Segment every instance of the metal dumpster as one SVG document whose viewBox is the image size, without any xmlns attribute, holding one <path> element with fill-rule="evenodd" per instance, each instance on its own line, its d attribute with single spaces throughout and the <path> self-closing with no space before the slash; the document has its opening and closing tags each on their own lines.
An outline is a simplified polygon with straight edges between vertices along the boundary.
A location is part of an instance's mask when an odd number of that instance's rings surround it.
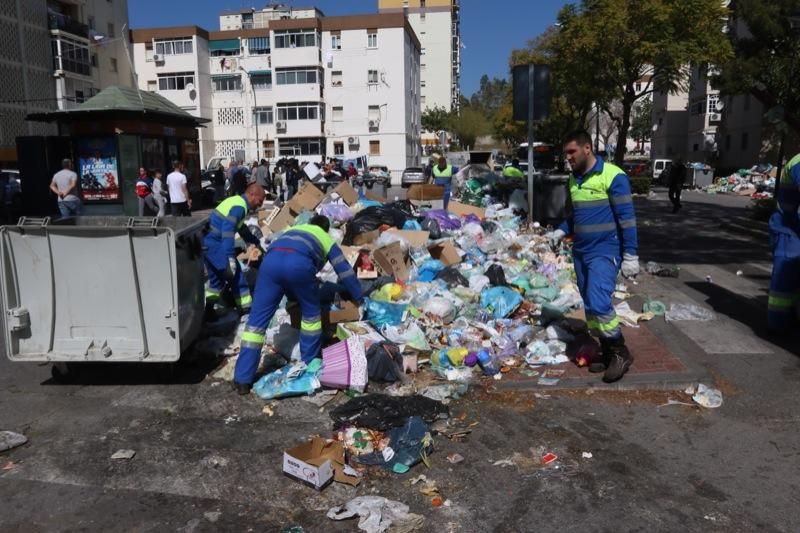
<svg viewBox="0 0 800 533">
<path fill-rule="evenodd" d="M 77 217 L 51 222 L 49 218 L 39 219 L 22 218 L 17 226 L 3 226 L 0 230 L 0 290 L 4 312 L 3 331 L 7 356 L 14 361 L 41 361 L 64 362 L 97 361 L 171 362 L 179 359 L 182 351 L 195 340 L 201 329 L 204 307 L 204 274 L 202 256 L 202 234 L 205 222 L 201 219 L 179 218 Z"/>
<path fill-rule="evenodd" d="M 545 225 L 557 225 L 572 214 L 571 210 L 572 206 L 569 197 L 569 175 L 547 174 L 541 174 L 537 173 L 534 178 L 534 213 L 538 221 Z"/>
</svg>

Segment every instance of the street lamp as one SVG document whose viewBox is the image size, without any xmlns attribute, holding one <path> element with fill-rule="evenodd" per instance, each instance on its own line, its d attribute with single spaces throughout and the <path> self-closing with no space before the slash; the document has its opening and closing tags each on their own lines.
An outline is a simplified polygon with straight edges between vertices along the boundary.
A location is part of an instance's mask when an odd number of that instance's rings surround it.
<svg viewBox="0 0 800 533">
<path fill-rule="evenodd" d="M 259 144 L 259 133 L 258 126 L 260 118 L 258 114 L 258 110 L 255 87 L 252 82 L 252 77 L 250 73 L 243 66 L 239 66 L 239 70 L 243 72 L 247 75 L 248 79 L 253 95 L 254 104 L 253 107 L 253 114 L 255 125 L 255 136 L 256 150 L 257 156 L 256 160 L 260 162 L 261 158 L 261 154 Z"/>
</svg>

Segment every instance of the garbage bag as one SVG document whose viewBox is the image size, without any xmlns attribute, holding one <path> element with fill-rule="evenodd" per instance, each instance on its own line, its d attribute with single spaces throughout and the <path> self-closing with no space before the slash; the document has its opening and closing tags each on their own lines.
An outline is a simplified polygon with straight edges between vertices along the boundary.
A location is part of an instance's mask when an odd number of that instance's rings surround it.
<svg viewBox="0 0 800 533">
<path fill-rule="evenodd" d="M 548 286 L 550 287 L 534 288 L 526 292 L 526 298 L 533 299 L 535 303 L 541 304 L 555 300 L 560 295 L 560 290 L 558 287 Z"/>
<path fill-rule="evenodd" d="M 423 312 L 436 316 L 440 318 L 444 324 L 448 324 L 454 320 L 455 316 L 455 309 L 453 303 L 448 299 L 440 297 L 436 297 L 428 299 L 423 308 Z"/>
<path fill-rule="evenodd" d="M 438 401 L 418 395 L 403 397 L 394 397 L 381 394 L 368 394 L 354 398 L 332 410 L 330 415 L 334 423 L 335 429 L 345 426 L 354 426 L 383 431 L 405 425 L 409 417 L 418 416 L 427 423 L 431 424 L 440 418 L 447 418 L 449 411 L 445 405 Z"/>
<path fill-rule="evenodd" d="M 314 370 L 301 362 L 284 367 L 262 377 L 253 386 L 253 391 L 261 398 L 266 400 L 310 394 L 322 386 Z"/>
<path fill-rule="evenodd" d="M 349 207 L 345 205 L 329 203 L 327 204 L 323 204 L 319 209 L 319 213 L 334 221 L 342 223 L 347 221 L 353 218 L 353 214 Z"/>
<path fill-rule="evenodd" d="M 402 503 L 379 496 L 360 496 L 348 501 L 344 506 L 332 507 L 327 514 L 327 518 L 335 520 L 343 520 L 359 516 L 358 529 L 367 533 L 382 533 L 391 530 L 398 532 L 410 532 L 421 528 L 425 520 L 423 516 L 409 512 L 409 507 Z"/>
<path fill-rule="evenodd" d="M 496 232 L 499 227 L 495 222 L 486 220 L 488 221 L 485 221 L 481 222 L 481 226 L 484 230 L 485 235 L 486 234 L 490 234 Z"/>
<path fill-rule="evenodd" d="M 437 220 L 433 218 L 423 218 L 420 224 L 422 230 L 427 230 L 429 233 L 429 238 L 432 240 L 437 240 L 441 238 L 441 229 L 439 224 Z"/>
<path fill-rule="evenodd" d="M 487 309 L 492 312 L 495 319 L 505 318 L 511 314 L 519 307 L 523 300 L 519 293 L 506 287 L 493 287 L 484 290 L 481 294 L 480 304 L 482 308 Z"/>
<path fill-rule="evenodd" d="M 665 315 L 665 320 L 669 322 L 685 320 L 690 321 L 709 321 L 714 319 L 714 315 L 711 311 L 693 304 L 676 304 L 672 303 Z"/>
<path fill-rule="evenodd" d="M 288 323 L 280 324 L 277 334 L 275 334 L 273 344 L 277 352 L 288 360 L 300 360 L 301 354 L 299 344 L 300 330 L 293 328 Z"/>
<path fill-rule="evenodd" d="M 385 449 L 380 452 L 375 451 L 371 453 L 353 457 L 358 463 L 383 466 L 399 472 L 405 472 L 411 467 L 419 463 L 433 451 L 433 441 L 427 424 L 419 416 L 410 416 L 402 427 L 393 428 L 388 435 L 389 441 L 388 446 L 393 453 L 385 453 Z"/>
<path fill-rule="evenodd" d="M 382 287 L 372 295 L 372 299 L 381 302 L 392 302 L 401 298 L 403 294 L 403 287 L 396 283 L 388 283 Z"/>
<path fill-rule="evenodd" d="M 400 244 L 401 249 L 404 254 L 408 253 L 409 248 L 409 244 L 407 240 L 401 235 L 396 232 L 383 232 L 375 242 L 375 247 L 380 248 L 387 246 L 396 242 Z"/>
<path fill-rule="evenodd" d="M 408 218 L 412 218 L 408 214 L 398 209 L 394 209 L 388 206 L 382 205 L 376 206 L 368 207 L 358 212 L 348 224 L 346 233 L 342 243 L 345 245 L 352 245 L 356 236 L 365 233 L 376 230 L 383 225 L 387 225 L 398 228 L 402 228 Z"/>
<path fill-rule="evenodd" d="M 469 288 L 477 292 L 481 292 L 485 288 L 491 284 L 490 280 L 487 276 L 483 275 L 476 275 L 469 278 Z"/>
<path fill-rule="evenodd" d="M 392 383 L 398 380 L 403 376 L 402 359 L 399 347 L 395 343 L 386 341 L 372 344 L 366 353 L 369 379 L 375 381 Z"/>
<path fill-rule="evenodd" d="M 410 200 L 400 200 L 385 204 L 389 208 L 394 209 L 403 212 L 407 217 L 412 218 L 414 217 L 414 206 Z"/>
<path fill-rule="evenodd" d="M 398 304 L 378 301 L 371 299 L 365 299 L 366 315 L 366 320 L 372 323 L 375 328 L 379 329 L 386 325 L 398 325 L 402 323 L 407 306 L 406 304 Z"/>
<path fill-rule="evenodd" d="M 409 219 L 404 224 L 402 229 L 404 230 L 421 231 L 422 229 L 420 223 L 413 219 Z"/>
<path fill-rule="evenodd" d="M 449 266 L 438 272 L 434 279 L 443 280 L 447 285 L 451 289 L 457 286 L 467 287 L 469 284 L 468 282 L 457 268 L 453 266 Z"/>
<path fill-rule="evenodd" d="M 433 281 L 439 272 L 444 269 L 443 263 L 438 260 L 432 259 L 430 260 L 426 260 L 419 268 L 417 278 L 418 281 L 427 282 Z"/>
<path fill-rule="evenodd" d="M 387 339 L 392 342 L 415 350 L 421 352 L 429 352 L 431 348 L 426 338 L 425 334 L 415 321 L 411 321 L 407 327 L 401 326 L 392 326 L 388 325 L 383 327 L 380 332 Z"/>
<path fill-rule="evenodd" d="M 429 219 L 433 219 L 437 221 L 441 229 L 446 230 L 453 230 L 461 228 L 461 221 L 456 218 L 452 218 L 448 212 L 442 209 L 436 209 L 425 212 L 424 216 Z"/>
<path fill-rule="evenodd" d="M 657 300 L 649 300 L 643 304 L 643 313 L 652 313 L 657 316 L 663 316 L 666 312 L 666 306 L 661 302 Z"/>
<path fill-rule="evenodd" d="M 396 282 L 393 276 L 381 276 L 375 279 L 367 280 L 359 280 L 363 295 L 367 296 L 371 295 L 375 291 L 379 290 L 385 285 Z"/>
<path fill-rule="evenodd" d="M 497 264 L 493 264 L 486 270 L 485 274 L 488 278 L 492 286 L 507 286 L 508 284 L 506 280 L 505 273 L 501 265 Z"/>
</svg>

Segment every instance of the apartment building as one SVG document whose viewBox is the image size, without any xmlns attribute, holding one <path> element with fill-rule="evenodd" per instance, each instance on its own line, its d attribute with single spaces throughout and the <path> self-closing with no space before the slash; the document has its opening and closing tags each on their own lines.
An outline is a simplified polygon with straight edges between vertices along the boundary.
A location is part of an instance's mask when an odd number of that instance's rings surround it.
<svg viewBox="0 0 800 533">
<path fill-rule="evenodd" d="M 329 17 L 314 9 L 290 9 L 272 5 L 260 11 L 223 12 L 219 24 L 227 30 L 209 31 L 196 27 L 136 29 L 132 32 L 133 54 L 140 88 L 161 94 L 194 115 L 212 120 L 200 133 L 201 158 L 205 164 L 214 156 L 232 158 L 243 149 L 246 159 L 292 157 L 313 162 L 325 157 L 347 158 L 367 154 L 371 164 L 386 165 L 398 179 L 403 169 L 419 162 L 420 128 L 419 41 L 402 13 Z"/>
<path fill-rule="evenodd" d="M 127 0 L 0 0 L 0 95 L 0 161 L 11 166 L 16 160 L 16 136 L 56 134 L 53 125 L 25 121 L 24 117 L 29 113 L 74 107 L 106 87 L 112 85 L 133 86 L 133 80 L 123 32 L 128 22 Z"/>
<path fill-rule="evenodd" d="M 460 6 L 459 0 L 378 0 L 379 13 L 404 13 L 418 36 L 422 48 L 420 65 L 421 99 L 422 110 L 438 107 L 443 107 L 449 110 L 459 108 L 461 64 Z"/>
</svg>

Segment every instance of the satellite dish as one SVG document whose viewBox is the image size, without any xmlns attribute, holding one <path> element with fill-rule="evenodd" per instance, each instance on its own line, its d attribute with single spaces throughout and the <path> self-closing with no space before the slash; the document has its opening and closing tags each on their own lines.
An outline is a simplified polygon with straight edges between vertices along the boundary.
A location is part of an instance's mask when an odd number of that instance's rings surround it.
<svg viewBox="0 0 800 533">
<path fill-rule="evenodd" d="M 652 132 L 656 132 L 658 129 L 658 124 L 653 124 L 652 129 L 651 127 Z"/>
<path fill-rule="evenodd" d="M 195 100 L 197 93 L 194 84 L 190 83 L 186 84 L 185 88 L 191 100 Z"/>
<path fill-rule="evenodd" d="M 719 101 L 718 99 L 715 105 L 715 109 L 717 112 L 721 112 L 724 109 L 725 105 L 724 101 L 720 99 Z"/>
</svg>

